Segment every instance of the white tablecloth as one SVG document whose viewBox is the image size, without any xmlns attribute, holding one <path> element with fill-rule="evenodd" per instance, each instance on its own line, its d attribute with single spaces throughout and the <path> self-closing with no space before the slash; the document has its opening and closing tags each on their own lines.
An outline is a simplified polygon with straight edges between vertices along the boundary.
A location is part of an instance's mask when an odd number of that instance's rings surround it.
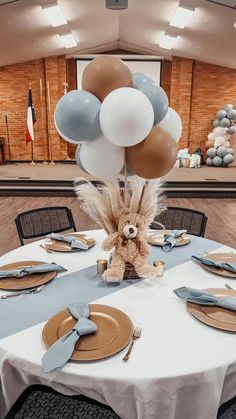
<svg viewBox="0 0 236 419">
<path fill-rule="evenodd" d="M 68 363 L 63 369 L 52 372 L 46 375 L 42 372 L 41 359 L 46 350 L 40 337 L 44 323 L 42 323 L 0 340 L 0 370 L 2 390 L 0 404 L 1 408 L 0 419 L 28 385 L 40 383 L 47 385 L 64 394 L 72 395 L 81 393 L 109 405 L 124 419 L 216 419 L 218 406 L 236 395 L 236 341 L 235 334 L 220 331 L 200 323 L 187 312 L 185 303 L 174 295 L 173 289 L 185 285 L 199 288 L 224 287 L 225 278 L 211 274 L 192 260 L 166 271 L 163 279 L 159 280 L 155 278 L 142 281 L 95 301 L 99 303 L 114 306 L 124 311 L 130 317 L 134 324 L 142 326 L 142 336 L 136 344 L 131 357 L 127 363 L 122 362 L 124 351 L 108 359 L 89 363 Z M 1 265 L 20 259 L 54 261 L 62 264 L 71 272 L 90 265 L 94 262 L 95 257 L 107 257 L 106 253 L 101 251 L 99 244 L 104 236 L 101 231 L 87 232 L 97 238 L 98 245 L 85 254 L 48 254 L 38 246 L 37 242 L 18 249 L 0 258 Z M 220 252 L 233 251 L 229 247 L 223 246 L 216 250 Z M 227 278 L 227 282 L 234 286 L 236 282 Z"/>
</svg>

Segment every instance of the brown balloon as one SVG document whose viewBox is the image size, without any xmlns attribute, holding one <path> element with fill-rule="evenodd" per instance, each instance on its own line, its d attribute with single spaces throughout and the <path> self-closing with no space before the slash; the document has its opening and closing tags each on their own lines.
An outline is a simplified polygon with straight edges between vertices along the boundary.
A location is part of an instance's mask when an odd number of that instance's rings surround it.
<svg viewBox="0 0 236 419">
<path fill-rule="evenodd" d="M 112 91 L 118 88 L 123 87 L 133 87 L 132 74 L 128 67 L 122 60 L 115 56 L 102 56 L 94 59 L 88 64 L 83 73 L 82 78 L 82 86 L 83 90 L 87 91 L 93 94 L 101 101 Z"/>
<path fill-rule="evenodd" d="M 170 169 L 175 165 L 178 150 L 176 142 L 170 134 L 159 126 L 154 126 L 147 137 L 140 143 L 134 146 L 126 148 L 126 153 L 127 165 L 139 176 L 146 179 L 153 179 L 161 177 L 170 171 Z"/>
<path fill-rule="evenodd" d="M 213 147 L 214 147 L 214 141 L 209 140 L 207 141 L 206 141 L 205 145 L 207 149 Z"/>
</svg>

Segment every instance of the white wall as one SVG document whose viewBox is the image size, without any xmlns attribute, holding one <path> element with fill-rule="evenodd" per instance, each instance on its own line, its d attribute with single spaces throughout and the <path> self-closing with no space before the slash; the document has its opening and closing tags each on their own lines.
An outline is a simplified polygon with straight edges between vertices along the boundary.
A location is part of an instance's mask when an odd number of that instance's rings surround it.
<svg viewBox="0 0 236 419">
<path fill-rule="evenodd" d="M 130 69 L 132 73 L 136 72 L 140 72 L 144 73 L 150 77 L 154 80 L 156 84 L 160 85 L 161 65 L 161 61 L 157 61 L 159 57 L 146 57 L 142 55 L 138 59 L 131 56 L 119 56 L 126 64 Z M 77 59 L 77 88 L 80 89 L 82 88 L 81 84 L 82 74 L 88 63 L 95 57 L 93 56 L 90 57 L 92 58 L 88 57 L 81 59 Z"/>
</svg>

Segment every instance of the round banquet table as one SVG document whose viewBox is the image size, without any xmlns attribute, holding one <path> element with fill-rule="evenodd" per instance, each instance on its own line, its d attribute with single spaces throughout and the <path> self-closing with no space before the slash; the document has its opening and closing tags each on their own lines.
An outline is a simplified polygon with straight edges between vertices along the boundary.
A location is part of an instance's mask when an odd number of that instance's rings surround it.
<svg viewBox="0 0 236 419">
<path fill-rule="evenodd" d="M 44 241 L 38 241 L 16 249 L 0 258 L 0 265 L 25 260 L 34 260 L 59 263 L 69 270 L 59 274 L 54 280 L 47 284 L 39 294 L 19 296 L 8 300 L 0 299 L 0 389 L 0 418 L 2 418 L 26 387 L 33 384 L 42 384 L 47 385 L 64 394 L 70 395 L 83 394 L 111 406 L 122 419 L 216 419 L 218 407 L 236 395 L 236 339 L 235 334 L 212 328 L 198 321 L 186 310 L 186 304 L 173 293 L 174 289 L 183 286 L 202 288 L 223 288 L 226 278 L 210 273 L 191 259 L 191 254 L 203 252 L 236 252 L 232 249 L 215 242 L 192 236 L 191 244 L 174 248 L 168 253 L 164 253 L 161 248 L 152 246 L 151 262 L 155 259 L 165 260 L 165 272 L 162 279 L 152 278 L 144 280 L 123 282 L 119 285 L 106 284 L 99 278 L 92 281 L 84 275 L 76 276 L 80 270 L 95 265 L 98 258 L 108 258 L 108 253 L 101 251 L 101 243 L 106 233 L 100 230 L 85 232 L 96 239 L 96 245 L 87 251 L 81 251 L 74 253 L 47 253 L 38 245 Z M 94 362 L 68 362 L 63 368 L 44 374 L 42 370 L 41 360 L 46 350 L 41 335 L 45 322 L 54 314 L 81 298 L 87 302 L 94 302 L 115 307 L 125 312 L 136 326 L 142 326 L 142 337 L 136 342 L 131 356 L 128 362 L 121 362 L 126 349 L 109 358 Z M 232 279 L 227 278 L 227 282 L 236 288 L 236 282 Z M 0 295 L 7 293 L 1 290 Z"/>
</svg>

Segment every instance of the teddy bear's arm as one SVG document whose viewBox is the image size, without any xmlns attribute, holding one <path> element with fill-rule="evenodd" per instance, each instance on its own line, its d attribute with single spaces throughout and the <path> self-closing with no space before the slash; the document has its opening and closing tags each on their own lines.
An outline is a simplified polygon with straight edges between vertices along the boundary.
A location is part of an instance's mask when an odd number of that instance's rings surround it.
<svg viewBox="0 0 236 419">
<path fill-rule="evenodd" d="M 102 246 L 103 250 L 108 251 L 110 251 L 115 245 L 119 236 L 119 234 L 120 233 L 116 232 L 111 234 L 103 241 Z"/>
<path fill-rule="evenodd" d="M 140 241 L 140 255 L 143 256 L 148 256 L 150 253 L 150 248 L 146 240 L 142 239 Z"/>
</svg>

